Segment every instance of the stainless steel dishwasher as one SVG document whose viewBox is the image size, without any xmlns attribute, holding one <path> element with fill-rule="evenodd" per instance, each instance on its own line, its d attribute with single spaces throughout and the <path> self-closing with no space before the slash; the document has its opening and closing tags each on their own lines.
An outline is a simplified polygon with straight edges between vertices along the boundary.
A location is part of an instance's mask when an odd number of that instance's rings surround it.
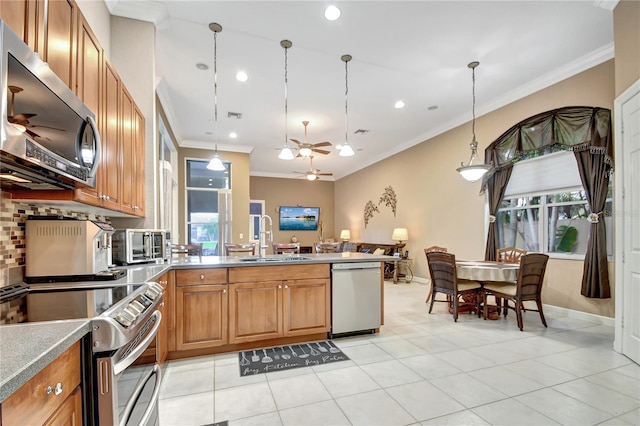
<svg viewBox="0 0 640 426">
<path fill-rule="evenodd" d="M 381 305 L 382 295 L 380 262 L 359 262 L 357 263 L 335 263 L 332 267 L 332 329 L 330 335 L 361 332 L 371 332 L 381 326 Z"/>
</svg>

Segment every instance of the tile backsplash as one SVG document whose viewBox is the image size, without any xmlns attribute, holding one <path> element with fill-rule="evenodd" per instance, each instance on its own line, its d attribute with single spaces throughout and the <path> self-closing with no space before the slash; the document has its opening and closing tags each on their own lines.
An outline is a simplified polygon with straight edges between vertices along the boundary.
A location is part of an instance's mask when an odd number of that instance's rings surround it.
<svg viewBox="0 0 640 426">
<path fill-rule="evenodd" d="M 10 194 L 0 191 L 0 287 L 21 283 L 24 277 L 25 255 L 26 251 L 25 242 L 25 222 L 29 215 L 60 215 L 109 222 L 109 218 L 82 213 L 52 207 L 41 204 L 35 205 L 13 201 Z"/>
</svg>

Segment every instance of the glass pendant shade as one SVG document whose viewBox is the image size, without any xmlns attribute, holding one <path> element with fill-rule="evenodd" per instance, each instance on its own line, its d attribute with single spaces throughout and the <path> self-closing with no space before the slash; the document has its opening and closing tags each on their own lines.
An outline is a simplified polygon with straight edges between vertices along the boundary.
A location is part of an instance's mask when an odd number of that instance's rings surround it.
<svg viewBox="0 0 640 426">
<path fill-rule="evenodd" d="M 471 165 L 467 166 L 463 166 L 457 169 L 457 170 L 461 175 L 464 179 L 470 182 L 474 182 L 482 178 L 488 171 L 489 167 L 485 165 Z"/>
<path fill-rule="evenodd" d="M 299 152 L 301 156 L 306 157 L 310 156 L 312 154 L 312 150 L 311 149 L 307 147 L 304 147 L 299 149 Z"/>
<path fill-rule="evenodd" d="M 351 146 L 346 143 L 342 146 L 342 147 L 338 155 L 344 157 L 353 156 L 355 153 Z"/>
<path fill-rule="evenodd" d="M 312 173 L 308 174 L 307 173 L 306 179 L 307 177 L 307 180 L 311 181 L 315 181 L 317 178 L 318 177 L 314 174 L 310 174 Z"/>
<path fill-rule="evenodd" d="M 216 152 L 215 152 L 213 157 L 210 161 L 206 167 L 207 169 L 215 171 L 224 171 L 226 168 L 221 159 L 216 148 Z"/>
<path fill-rule="evenodd" d="M 279 155 L 278 156 L 279 159 L 286 160 L 291 160 L 295 158 L 295 157 L 291 149 L 285 144 L 285 145 L 281 150 Z"/>
</svg>

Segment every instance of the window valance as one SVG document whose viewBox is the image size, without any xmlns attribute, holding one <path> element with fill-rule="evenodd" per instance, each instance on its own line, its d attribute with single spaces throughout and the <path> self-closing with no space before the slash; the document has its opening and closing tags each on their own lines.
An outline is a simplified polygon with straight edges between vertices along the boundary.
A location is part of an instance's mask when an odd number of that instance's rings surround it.
<svg viewBox="0 0 640 426">
<path fill-rule="evenodd" d="M 613 168 L 613 147 L 611 123 L 611 111 L 607 108 L 574 106 L 576 107 L 565 107 L 541 113 L 526 119 L 513 126 L 494 141 L 485 150 L 485 163 L 493 165 L 494 169 L 500 169 L 520 160 L 534 157 L 559 150 L 588 151 L 594 154 L 602 154 L 607 165 Z"/>
</svg>

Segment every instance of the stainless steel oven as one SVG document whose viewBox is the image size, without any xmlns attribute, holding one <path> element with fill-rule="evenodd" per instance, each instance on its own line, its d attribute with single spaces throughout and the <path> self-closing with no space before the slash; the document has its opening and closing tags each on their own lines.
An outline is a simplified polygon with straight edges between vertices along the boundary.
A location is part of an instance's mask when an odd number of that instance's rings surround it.
<svg viewBox="0 0 640 426">
<path fill-rule="evenodd" d="M 158 364 L 144 365 L 133 365 L 155 338 L 162 319 L 159 307 L 163 300 L 163 288 L 156 283 L 149 282 L 143 284 L 114 286 L 76 283 L 64 288 L 59 284 L 45 284 L 31 285 L 27 300 L 27 314 L 30 321 L 41 321 L 87 317 L 92 318 L 91 353 L 85 360 L 86 377 L 85 390 L 88 394 L 85 398 L 85 424 L 125 426 L 158 425 L 158 397 L 162 379 L 161 368 Z"/>
</svg>

